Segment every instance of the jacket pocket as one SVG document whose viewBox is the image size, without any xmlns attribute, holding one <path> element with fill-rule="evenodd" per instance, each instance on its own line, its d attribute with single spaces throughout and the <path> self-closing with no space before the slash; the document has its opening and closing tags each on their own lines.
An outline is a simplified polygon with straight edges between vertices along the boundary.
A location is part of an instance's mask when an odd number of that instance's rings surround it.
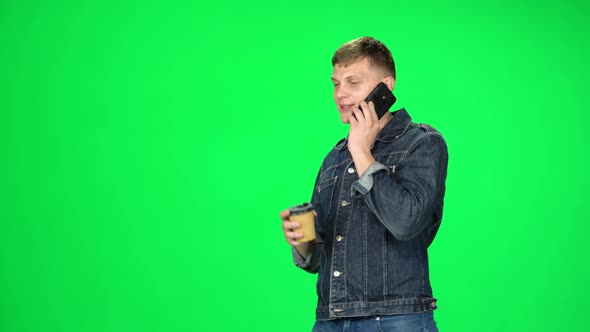
<svg viewBox="0 0 590 332">
<path fill-rule="evenodd" d="M 332 204 L 335 188 L 336 183 L 338 179 L 338 176 L 324 180 L 318 184 L 316 190 L 319 195 L 320 199 L 320 211 L 317 211 L 320 218 L 326 220 L 329 216 Z"/>
</svg>

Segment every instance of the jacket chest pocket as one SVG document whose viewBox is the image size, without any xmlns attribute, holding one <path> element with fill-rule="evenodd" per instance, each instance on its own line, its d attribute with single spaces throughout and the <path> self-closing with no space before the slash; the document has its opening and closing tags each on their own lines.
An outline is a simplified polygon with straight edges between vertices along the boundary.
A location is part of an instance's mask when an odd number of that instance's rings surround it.
<svg viewBox="0 0 590 332">
<path fill-rule="evenodd" d="M 338 175 L 334 177 L 330 178 L 324 180 L 318 184 L 316 189 L 320 199 L 320 210 L 316 212 L 318 212 L 318 216 L 326 221 L 329 215 L 334 197 L 335 188 L 338 179 Z"/>
</svg>

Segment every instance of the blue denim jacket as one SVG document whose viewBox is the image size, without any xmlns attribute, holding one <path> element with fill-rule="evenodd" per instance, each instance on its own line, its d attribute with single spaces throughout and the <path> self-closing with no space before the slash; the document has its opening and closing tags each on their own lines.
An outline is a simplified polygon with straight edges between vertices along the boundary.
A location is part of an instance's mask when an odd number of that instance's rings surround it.
<svg viewBox="0 0 590 332">
<path fill-rule="evenodd" d="M 404 108 L 393 113 L 394 117 L 378 135 L 371 152 L 376 160 L 359 178 L 347 146 L 347 139 L 341 140 L 324 159 L 316 180 L 312 201 L 318 215 L 315 221 L 317 239 L 312 244 L 312 253 L 304 260 L 294 248 L 293 257 L 297 266 L 311 273 L 319 273 L 317 284 L 318 303 L 316 313 L 317 320 L 325 320 L 347 317 L 419 313 L 436 309 L 436 300 L 433 296 L 430 284 L 427 249 L 433 240 L 441 223 L 447 170 L 447 146 L 440 133 L 428 125 L 414 123 Z"/>
</svg>

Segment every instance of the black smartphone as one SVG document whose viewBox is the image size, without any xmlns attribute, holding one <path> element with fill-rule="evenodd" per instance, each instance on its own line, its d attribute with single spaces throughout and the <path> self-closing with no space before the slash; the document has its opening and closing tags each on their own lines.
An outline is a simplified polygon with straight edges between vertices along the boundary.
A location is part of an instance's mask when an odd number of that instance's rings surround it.
<svg viewBox="0 0 590 332">
<path fill-rule="evenodd" d="M 396 98 L 393 94 L 391 90 L 381 81 L 375 88 L 368 96 L 365 100 L 368 104 L 371 100 L 374 103 L 375 109 L 379 119 L 388 111 L 395 102 Z M 361 107 L 358 108 L 362 111 Z"/>
</svg>

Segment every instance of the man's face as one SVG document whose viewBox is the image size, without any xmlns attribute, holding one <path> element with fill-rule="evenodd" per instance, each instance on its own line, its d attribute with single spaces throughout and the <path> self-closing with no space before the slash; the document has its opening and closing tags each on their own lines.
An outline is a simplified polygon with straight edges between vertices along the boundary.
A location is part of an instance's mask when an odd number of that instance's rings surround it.
<svg viewBox="0 0 590 332">
<path fill-rule="evenodd" d="M 358 107 L 360 104 L 383 78 L 383 72 L 370 65 L 366 57 L 346 66 L 340 64 L 336 64 L 333 69 L 332 80 L 334 87 L 334 97 L 342 123 L 348 123 L 353 109 Z"/>
</svg>

